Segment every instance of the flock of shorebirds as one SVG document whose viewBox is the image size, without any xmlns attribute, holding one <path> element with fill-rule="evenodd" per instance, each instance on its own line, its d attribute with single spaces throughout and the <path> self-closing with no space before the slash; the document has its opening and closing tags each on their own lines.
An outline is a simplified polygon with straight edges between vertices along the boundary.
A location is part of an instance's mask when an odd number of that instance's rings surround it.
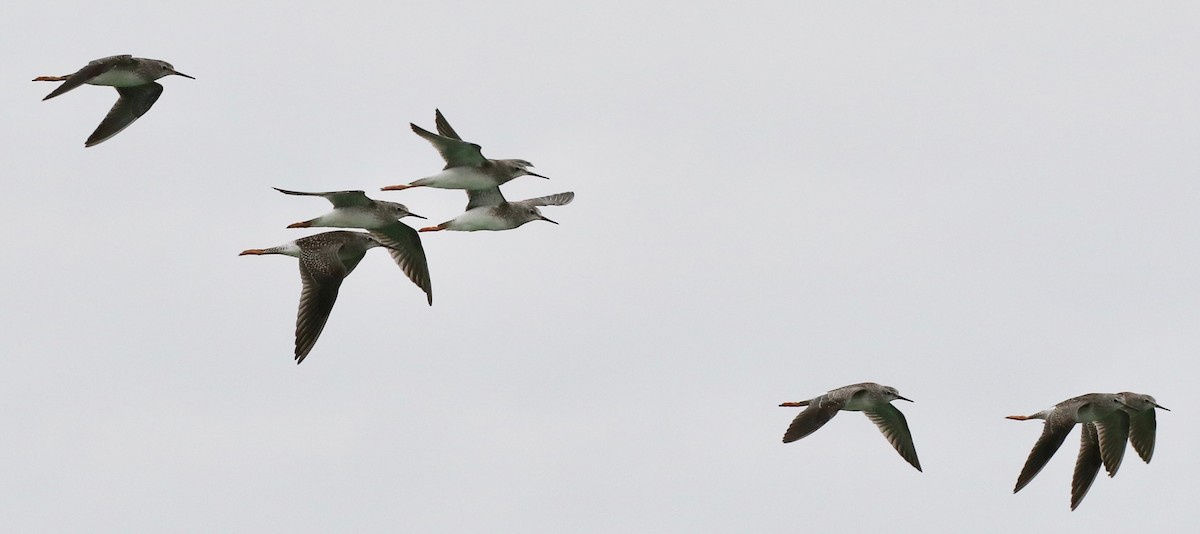
<svg viewBox="0 0 1200 534">
<path fill-rule="evenodd" d="M 299 258 L 302 287 L 296 325 L 294 358 L 300 364 L 313 348 L 330 315 L 342 283 L 372 247 L 385 247 L 407 277 L 425 293 L 428 304 L 432 305 L 432 287 L 427 259 L 417 231 L 399 221 L 406 216 L 425 218 L 410 211 L 402 204 L 368 198 L 364 191 L 300 192 L 275 188 L 283 194 L 323 197 L 333 205 L 333 211 L 316 218 L 292 224 L 288 228 L 330 227 L 364 229 L 368 232 L 332 231 L 300 238 L 275 247 L 244 250 L 241 255 L 282 254 Z M 512 179 L 526 175 L 547 178 L 529 170 L 530 162 L 518 159 L 487 159 L 478 144 L 464 141 L 439 111 L 435 110 L 436 134 L 411 123 L 412 131 L 433 145 L 446 163 L 439 173 L 406 184 L 383 187 L 384 192 L 419 187 L 465 190 L 469 200 L 463 213 L 441 224 L 422 228 L 418 232 L 449 231 L 512 230 L 536 219 L 558 224 L 541 214 L 539 207 L 565 205 L 575 198 L 571 191 L 526 200 L 508 201 L 498 188 Z M 90 147 L 111 138 L 145 114 L 161 95 L 164 87 L 154 80 L 171 75 L 187 76 L 165 61 L 121 55 L 93 60 L 72 75 L 40 76 L 33 81 L 59 81 L 64 82 L 42 100 L 53 98 L 84 84 L 115 87 L 120 97 L 84 145 Z"/>
<path fill-rule="evenodd" d="M 1073 476 L 1071 495 L 1071 511 L 1078 506 L 1090 488 L 1102 464 L 1111 478 L 1115 475 L 1121 463 L 1128 441 L 1145 463 L 1149 463 L 1153 454 L 1156 432 L 1156 409 L 1170 410 L 1158 404 L 1153 396 L 1129 392 L 1116 393 L 1090 393 L 1062 401 L 1051 408 L 1027 416 L 1015 415 L 1006 418 L 1017 420 L 1041 419 L 1045 421 L 1042 432 L 1019 475 L 1013 493 L 1019 492 L 1043 469 L 1077 423 L 1082 424 L 1081 441 Z M 922 471 L 905 416 L 890 403 L 894 400 L 912 401 L 900 395 L 895 388 L 869 382 L 845 386 L 808 400 L 782 403 L 780 407 L 807 407 L 796 416 L 783 436 L 783 443 L 789 443 L 808 436 L 823 426 L 840 411 L 862 411 L 875 424 L 899 454 L 917 470 Z"/>
<path fill-rule="evenodd" d="M 333 205 L 333 211 L 316 218 L 291 224 L 288 228 L 329 227 L 366 229 L 367 233 L 335 231 L 308 236 L 272 248 L 244 250 L 241 255 L 283 254 L 298 257 L 303 285 L 296 324 L 295 359 L 300 364 L 312 349 L 332 310 L 340 285 L 371 248 L 384 247 L 410 280 L 424 292 L 429 306 L 434 302 L 428 265 L 418 232 L 449 231 L 512 230 L 536 219 L 559 224 L 542 215 L 538 207 L 564 205 L 573 201 L 574 192 L 567 192 L 519 201 L 507 201 L 498 187 L 515 178 L 527 175 L 546 178 L 527 169 L 532 166 L 528 161 L 487 159 L 482 155 L 480 145 L 464 141 L 453 129 L 439 110 L 435 110 L 437 135 L 411 123 L 413 131 L 435 146 L 447 164 L 440 173 L 405 184 L 382 187 L 384 191 L 424 187 L 466 190 L 468 201 L 464 212 L 449 221 L 416 230 L 399 221 L 408 216 L 423 218 L 399 203 L 370 199 L 363 191 L 301 192 L 275 188 L 283 194 L 323 197 Z"/>
<path fill-rule="evenodd" d="M 371 248 L 383 247 L 432 305 L 432 288 L 427 260 L 417 231 L 399 221 L 408 216 L 422 218 L 402 204 L 370 199 L 364 191 L 302 192 L 278 189 L 283 194 L 323 197 L 333 205 L 333 211 L 313 219 L 292 224 L 288 228 L 331 227 L 364 229 L 368 232 L 332 231 L 304 237 L 273 248 L 244 250 L 241 255 L 283 254 L 299 258 L 302 288 L 295 333 L 295 358 L 298 364 L 311 352 L 333 308 L 341 284 Z M 1072 480 L 1071 509 L 1078 507 L 1103 465 L 1110 477 L 1116 474 L 1128 441 L 1147 464 L 1153 454 L 1156 428 L 1155 409 L 1166 409 L 1148 395 L 1127 392 L 1111 394 L 1093 393 L 1075 397 L 1028 416 L 1008 416 L 1014 420 L 1044 419 L 1044 427 L 1019 476 L 1013 493 L 1025 487 L 1049 461 L 1077 423 L 1082 424 L 1081 443 Z M 483 157 L 480 145 L 462 140 L 439 111 L 435 110 L 436 134 L 411 123 L 412 131 L 433 145 L 447 163 L 440 173 L 405 184 L 382 187 L 383 192 L 419 187 L 466 190 L 468 202 L 463 214 L 441 224 L 422 228 L 418 232 L 441 231 L 511 230 L 536 219 L 556 223 L 542 215 L 538 207 L 565 205 L 574 199 L 572 191 L 510 203 L 498 187 L 519 176 L 546 177 L 530 171 L 531 163 L 517 159 L 497 160 Z M 64 82 L 43 99 L 50 99 L 85 84 L 115 87 L 120 95 L 116 103 L 84 144 L 90 147 L 111 138 L 147 112 L 164 90 L 155 80 L 170 75 L 187 76 L 165 61 L 121 55 L 94 60 L 70 76 L 40 76 L 33 80 Z M 809 400 L 782 403 L 782 407 L 806 407 L 792 422 L 782 439 L 787 444 L 812 434 L 842 410 L 864 412 L 908 463 L 920 472 L 921 468 L 904 414 L 889 403 L 894 400 L 907 400 L 894 388 L 872 383 L 861 383 L 838 388 Z"/>
</svg>

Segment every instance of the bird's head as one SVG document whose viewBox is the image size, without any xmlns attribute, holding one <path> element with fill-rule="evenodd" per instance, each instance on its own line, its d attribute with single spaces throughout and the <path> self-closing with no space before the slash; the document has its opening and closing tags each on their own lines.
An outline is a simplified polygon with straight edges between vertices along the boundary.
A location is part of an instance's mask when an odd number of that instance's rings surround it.
<svg viewBox="0 0 1200 534">
<path fill-rule="evenodd" d="M 157 60 L 152 60 L 151 67 L 151 72 L 156 78 L 161 78 L 170 75 L 177 75 L 191 79 L 195 79 L 194 77 L 177 71 L 171 64 L 165 61 Z"/>
<path fill-rule="evenodd" d="M 426 219 L 426 217 L 418 215 L 412 212 L 404 205 L 399 203 L 383 201 L 376 201 L 380 204 L 384 206 L 389 215 L 394 217 L 398 220 L 408 216 L 410 216 L 422 219 Z"/>
</svg>

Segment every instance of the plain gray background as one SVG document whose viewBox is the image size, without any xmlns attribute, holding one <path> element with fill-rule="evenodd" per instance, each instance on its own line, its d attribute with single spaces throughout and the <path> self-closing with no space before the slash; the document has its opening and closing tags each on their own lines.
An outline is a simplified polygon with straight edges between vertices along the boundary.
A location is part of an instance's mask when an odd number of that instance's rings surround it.
<svg viewBox="0 0 1200 534">
<path fill-rule="evenodd" d="M 0 519 L 12 532 L 821 532 L 841 528 L 901 532 L 1187 531 L 1196 526 L 1195 388 L 1199 317 L 1197 5 L 1183 2 L 824 2 L 444 2 L 300 3 L 22 2 L 5 10 L 0 45 L 7 53 L 1 94 L 5 225 L 0 226 L 0 405 Z M 432 127 L 435 106 L 489 157 L 529 159 L 552 180 L 522 177 L 504 188 L 511 200 L 575 190 L 575 203 L 543 211 L 562 226 L 534 222 L 512 232 L 423 234 L 436 296 L 431 309 L 383 251 L 372 251 L 345 284 L 332 318 L 310 357 L 297 368 L 291 356 L 299 281 L 294 258 L 236 256 L 313 233 L 283 227 L 328 211 L 323 200 L 285 197 L 269 187 L 316 191 L 360 188 L 441 222 L 461 212 L 466 196 L 454 190 L 377 191 L 435 173 L 443 162 L 407 123 Z M 1042 425 L 1004 420 L 1085 392 L 1124 390 L 1151 393 L 1173 412 L 1159 414 L 1159 447 L 1148 467 L 1130 451 L 1117 478 L 1100 477 L 1078 511 L 1067 511 L 1077 431 L 1030 486 L 1014 497 L 1010 490 Z M 94 58 L 123 53 L 167 60 L 197 80 L 171 77 L 153 111 L 96 148 L 82 145 L 117 97 L 111 88 L 87 86 L 42 103 L 55 84 L 28 82 L 37 75 L 70 73 Z M 811 437 L 784 446 L 779 439 L 796 411 L 775 406 L 863 380 L 899 387 L 925 473 L 909 468 L 863 415 L 845 412 Z"/>
</svg>

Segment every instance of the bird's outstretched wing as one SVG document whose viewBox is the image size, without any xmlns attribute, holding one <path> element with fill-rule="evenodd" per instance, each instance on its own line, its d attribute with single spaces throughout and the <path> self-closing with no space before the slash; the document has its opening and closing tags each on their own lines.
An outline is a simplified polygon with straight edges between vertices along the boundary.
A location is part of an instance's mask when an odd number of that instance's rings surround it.
<svg viewBox="0 0 1200 534">
<path fill-rule="evenodd" d="M 823 426 L 836 415 L 844 403 L 834 402 L 823 396 L 809 402 L 807 408 L 798 414 L 793 420 L 783 437 L 783 443 L 794 442 L 811 434 Z"/>
<path fill-rule="evenodd" d="M 439 109 L 435 109 L 435 123 L 439 134 L 446 137 L 458 140 L 462 140 L 461 136 L 455 132 Z"/>
<path fill-rule="evenodd" d="M 445 169 L 456 167 L 478 167 L 487 163 L 487 159 L 482 155 L 480 145 L 463 141 L 459 139 L 432 133 L 414 124 L 410 123 L 413 132 L 430 142 L 438 151 L 446 163 Z"/>
<path fill-rule="evenodd" d="M 1075 423 L 1073 416 L 1053 417 L 1045 421 L 1042 433 L 1033 448 L 1018 478 L 1014 491 L 1015 494 L 1028 484 L 1045 466 L 1065 440 Z"/>
<path fill-rule="evenodd" d="M 60 95 L 84 84 L 91 79 L 104 73 L 121 64 L 133 61 L 132 55 L 117 55 L 91 61 L 85 66 L 73 74 L 67 76 L 63 82 L 42 100 L 46 100 Z M 59 79 L 56 77 L 46 77 L 46 79 Z"/>
<path fill-rule="evenodd" d="M 468 211 L 475 208 L 487 206 L 496 206 L 506 202 L 505 198 L 500 191 L 498 186 L 492 188 L 476 190 L 465 190 L 468 197 L 468 203 L 464 211 Z"/>
<path fill-rule="evenodd" d="M 312 349 L 320 335 L 330 315 L 336 301 L 340 286 L 348 272 L 337 256 L 340 244 L 332 243 L 317 249 L 302 252 L 299 263 L 302 282 L 302 291 L 298 309 L 295 333 L 295 359 L 299 365 Z"/>
<path fill-rule="evenodd" d="M 875 424 L 898 453 L 909 463 L 919 471 L 922 471 L 913 442 L 912 436 L 904 416 L 897 408 L 889 404 L 882 404 L 877 409 L 870 411 L 864 411 L 865 415 Z"/>
<path fill-rule="evenodd" d="M 280 192 L 288 195 L 311 196 L 319 196 L 328 200 L 335 208 L 348 207 L 369 206 L 375 203 L 361 190 L 326 192 L 302 192 L 286 190 L 279 188 L 273 188 Z"/>
<path fill-rule="evenodd" d="M 569 204 L 573 199 L 575 195 L 573 192 L 564 192 L 551 195 L 524 200 L 516 202 L 517 203 L 535 207 L 542 206 L 556 206 Z"/>
<path fill-rule="evenodd" d="M 155 82 L 131 87 L 116 87 L 120 97 L 97 128 L 85 142 L 85 147 L 90 147 L 105 141 L 123 130 L 147 112 L 159 98 L 163 91 L 163 86 Z"/>
<path fill-rule="evenodd" d="M 1075 509 L 1083 499 L 1096 477 L 1102 464 L 1100 443 L 1096 427 L 1091 423 L 1083 423 L 1081 431 L 1081 442 L 1072 480 L 1071 509 Z"/>
<path fill-rule="evenodd" d="M 396 222 L 382 228 L 370 230 L 371 234 L 385 246 L 393 259 L 411 281 L 426 293 L 428 305 L 432 305 L 432 297 L 431 280 L 426 256 L 417 231 L 402 223 Z"/>
<path fill-rule="evenodd" d="M 1130 425 L 1129 440 L 1135 450 L 1145 462 L 1149 463 L 1154 452 L 1156 431 L 1156 416 L 1153 408 L 1129 414 Z"/>
<path fill-rule="evenodd" d="M 1129 434 L 1129 417 L 1125 412 L 1119 411 L 1103 419 L 1094 423 L 1097 432 L 1101 457 L 1110 478 L 1115 475 L 1122 461 Z"/>
</svg>

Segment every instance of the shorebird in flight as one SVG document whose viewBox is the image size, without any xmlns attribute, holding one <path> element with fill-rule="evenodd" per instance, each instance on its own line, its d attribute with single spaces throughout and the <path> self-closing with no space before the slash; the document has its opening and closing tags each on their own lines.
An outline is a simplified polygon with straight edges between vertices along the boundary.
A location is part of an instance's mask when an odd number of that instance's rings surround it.
<svg viewBox="0 0 1200 534">
<path fill-rule="evenodd" d="M 163 86 L 154 81 L 160 78 L 171 75 L 177 75 L 192 79 L 193 77 L 176 71 L 171 64 L 161 60 L 141 58 L 135 58 L 130 55 L 118 55 L 94 60 L 73 74 L 62 76 L 39 76 L 32 81 L 60 81 L 64 82 L 42 100 L 49 100 L 84 84 L 108 86 L 114 87 L 119 94 L 119 98 L 107 115 L 85 142 L 85 147 L 93 146 L 106 140 L 123 130 L 147 112 L 163 92 Z"/>
<path fill-rule="evenodd" d="M 783 443 L 789 443 L 808 436 L 823 426 L 840 411 L 861 411 L 875 424 L 899 454 L 918 471 L 922 471 L 905 416 L 889 402 L 895 400 L 913 401 L 899 395 L 895 388 L 868 382 L 841 387 L 809 400 L 781 403 L 780 407 L 808 407 L 795 417 L 783 437 Z"/>
</svg>

